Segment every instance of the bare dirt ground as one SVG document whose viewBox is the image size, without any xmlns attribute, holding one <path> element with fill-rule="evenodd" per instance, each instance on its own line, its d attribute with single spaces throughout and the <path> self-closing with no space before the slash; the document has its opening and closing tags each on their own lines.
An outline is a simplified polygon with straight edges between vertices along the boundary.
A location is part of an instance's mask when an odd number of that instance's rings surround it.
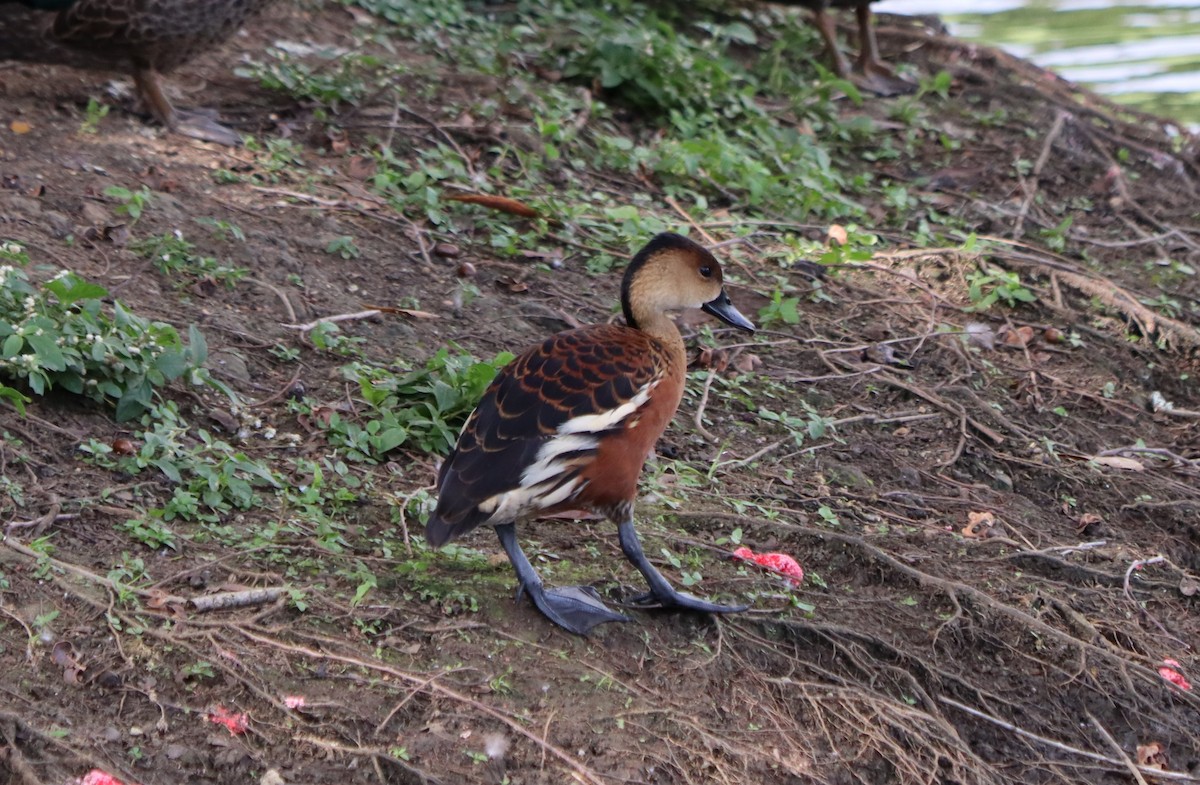
<svg viewBox="0 0 1200 785">
<path fill-rule="evenodd" d="M 531 129 L 515 110 L 509 127 L 470 128 L 453 106 L 496 85 L 401 43 L 390 56 L 423 69 L 404 117 L 367 99 L 332 137 L 306 108 L 232 73 L 231 62 L 277 38 L 349 45 L 356 18 L 345 9 L 280 6 L 232 44 L 178 76 L 185 102 L 215 105 L 244 132 L 292 139 L 287 168 L 262 148 L 231 150 L 169 136 L 116 107 L 92 134 L 81 131 L 85 106 L 104 78 L 63 69 L 0 64 L 0 238 L 26 248 L 35 280 L 64 267 L 99 283 L 133 312 L 207 335 L 212 372 L 247 402 L 238 413 L 221 394 L 176 383 L 165 392 L 187 417 L 189 444 L 210 433 L 252 460 L 289 465 L 299 491 L 318 482 L 293 459 L 303 456 L 359 490 L 311 509 L 270 501 L 170 525 L 175 540 L 153 548 L 131 525 L 170 498 L 173 482 L 153 469 L 135 474 L 89 459 L 81 444 L 141 447 L 147 427 L 62 393 L 1 410 L 4 538 L 0 546 L 0 783 L 59 785 L 96 767 L 132 783 L 1035 783 L 1200 782 L 1200 696 L 1166 681 L 1160 667 L 1200 682 L 1200 449 L 1197 390 L 1200 144 L 1158 119 L 1129 115 L 1024 63 L 903 25 L 882 25 L 888 55 L 954 78 L 935 131 L 917 134 L 914 155 L 859 165 L 908 188 L 988 239 L 991 269 L 1018 274 L 1029 301 L 970 312 L 977 252 L 914 244 L 920 226 L 888 224 L 889 205 L 867 205 L 880 224 L 875 252 L 822 273 L 780 261 L 787 234 L 823 241 L 829 226 L 766 219 L 740 233 L 719 216 L 678 218 L 678 227 L 722 242 L 735 300 L 749 315 L 768 305 L 779 273 L 801 293 L 798 323 L 773 322 L 751 342 L 725 331 L 689 338 L 699 357 L 691 389 L 648 474 L 639 514 L 648 550 L 676 583 L 695 572 L 697 594 L 754 603 L 749 612 L 716 619 L 636 612 L 636 621 L 572 638 L 514 599 L 511 573 L 487 531 L 442 554 L 421 547 L 418 498 L 427 498 L 438 457 L 401 448 L 380 464 L 346 462 L 325 436 L 330 413 L 353 423 L 365 410 L 340 353 L 318 349 L 296 325 L 381 304 L 410 309 L 339 323 L 372 361 L 417 368 L 450 340 L 482 359 L 568 325 L 610 319 L 619 276 L 585 271 L 595 249 L 550 226 L 538 251 L 558 254 L 562 264 L 502 255 L 469 238 L 482 207 L 452 205 L 454 232 L 399 214 L 365 188 L 361 146 L 385 124 L 398 157 L 450 143 L 472 162 Z M 641 585 L 604 522 L 550 521 L 525 528 L 527 546 L 551 582 L 591 581 L 615 602 Z M 205 254 L 250 270 L 238 283 L 163 275 L 130 242 L 179 230 Z M 793 555 L 809 573 L 800 588 L 729 556 L 736 543 Z M 284 588 L 262 603 L 203 612 L 193 602 L 225 592 Z M 838 106 L 838 112 L 874 116 L 883 134 L 900 132 L 884 99 Z M 113 185 L 154 194 L 135 223 L 105 191 Z M 594 186 L 666 200 L 652 178 L 606 180 L 597 172 Z M 970 127 L 955 105 L 994 109 L 995 123 Z M 471 263 L 479 295 L 461 302 L 463 262 Z M 240 226 L 244 240 L 208 231 L 196 218 Z M 213 721 L 224 712 L 248 720 L 239 734 Z M 327 251 L 340 238 L 352 237 L 359 255 Z M 799 444 L 793 429 L 823 423 Z"/>
</svg>

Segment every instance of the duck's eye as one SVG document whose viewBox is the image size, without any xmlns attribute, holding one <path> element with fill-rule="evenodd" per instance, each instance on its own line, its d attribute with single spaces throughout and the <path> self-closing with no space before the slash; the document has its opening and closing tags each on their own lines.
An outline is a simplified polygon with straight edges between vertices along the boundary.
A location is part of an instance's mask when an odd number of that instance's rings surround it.
<svg viewBox="0 0 1200 785">
<path fill-rule="evenodd" d="M 712 267 L 706 265 L 701 267 L 697 270 L 701 276 L 705 278 L 711 278 L 713 273 Z"/>
</svg>

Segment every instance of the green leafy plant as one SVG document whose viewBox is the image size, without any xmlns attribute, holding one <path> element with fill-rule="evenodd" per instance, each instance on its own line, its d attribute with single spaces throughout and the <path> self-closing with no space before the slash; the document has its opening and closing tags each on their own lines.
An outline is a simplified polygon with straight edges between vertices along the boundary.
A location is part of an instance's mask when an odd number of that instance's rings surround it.
<svg viewBox="0 0 1200 785">
<path fill-rule="evenodd" d="M 339 103 L 356 104 L 373 86 L 384 83 L 400 72 L 400 66 L 374 56 L 358 53 L 342 53 L 332 50 L 311 53 L 325 61 L 313 66 L 303 59 L 281 49 L 269 49 L 267 61 L 256 61 L 234 71 L 240 76 L 257 79 L 266 88 L 283 92 L 337 110 Z"/>
<path fill-rule="evenodd" d="M 141 318 L 114 301 L 110 316 L 102 301 L 108 291 L 67 270 L 38 287 L 33 284 L 24 272 L 8 265 L 0 268 L 0 376 L 23 381 L 39 397 L 56 388 L 115 405 L 118 420 L 135 417 L 151 406 L 155 389 L 192 371 L 195 381 L 212 381 L 200 372 L 208 351 L 203 336 L 194 327 L 189 329 L 189 345 L 185 345 L 173 326 Z"/>
<path fill-rule="evenodd" d="M 285 485 L 268 466 L 201 429 L 192 430 L 180 416 L 174 403 L 164 403 L 142 417 L 147 429 L 133 434 L 141 446 L 131 455 L 117 454 L 110 444 L 93 439 L 79 447 L 94 464 L 136 475 L 149 468 L 157 469 L 174 485 L 173 492 L 162 508 L 151 511 L 148 518 L 128 521 L 125 529 L 139 541 L 151 547 L 174 547 L 174 536 L 156 521 L 215 519 L 216 515 L 235 509 L 249 509 L 259 501 L 257 489 L 267 487 L 279 489 Z"/>
<path fill-rule="evenodd" d="M 335 416 L 331 419 L 328 432 L 331 443 L 347 449 L 350 459 L 376 461 L 392 449 L 405 445 L 427 453 L 446 454 L 455 442 L 459 430 L 500 367 L 513 359 L 510 353 L 502 353 L 490 362 L 482 362 L 464 354 L 452 354 L 444 347 L 427 361 L 425 366 L 399 376 L 387 369 L 365 363 L 354 363 L 342 370 L 345 377 L 358 383 L 362 397 L 371 408 L 371 418 L 364 425 Z"/>
</svg>

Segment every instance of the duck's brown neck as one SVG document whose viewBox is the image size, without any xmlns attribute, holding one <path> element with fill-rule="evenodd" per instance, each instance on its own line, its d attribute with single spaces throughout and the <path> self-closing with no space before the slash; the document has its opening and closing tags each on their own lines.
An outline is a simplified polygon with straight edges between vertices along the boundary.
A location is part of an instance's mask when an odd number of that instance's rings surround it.
<svg viewBox="0 0 1200 785">
<path fill-rule="evenodd" d="M 684 353 L 684 344 L 680 333 L 673 320 L 664 313 L 658 312 L 638 320 L 637 327 L 642 331 L 654 337 L 673 350 L 677 347 L 680 353 Z"/>
</svg>

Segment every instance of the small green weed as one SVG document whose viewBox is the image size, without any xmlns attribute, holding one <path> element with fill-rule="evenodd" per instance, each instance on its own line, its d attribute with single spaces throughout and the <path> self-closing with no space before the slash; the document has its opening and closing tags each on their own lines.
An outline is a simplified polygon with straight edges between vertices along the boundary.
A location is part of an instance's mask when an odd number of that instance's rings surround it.
<svg viewBox="0 0 1200 785">
<path fill-rule="evenodd" d="M 781 323 L 788 325 L 795 325 L 800 323 L 799 302 L 799 297 L 785 297 L 783 287 L 779 286 L 773 291 L 771 302 L 759 310 L 759 319 L 762 327 L 767 327 Z"/>
<path fill-rule="evenodd" d="M 216 672 L 214 666 L 210 663 L 206 661 L 198 661 L 184 666 L 181 670 L 182 677 L 186 680 L 190 679 L 193 680 L 216 679 Z"/>
<path fill-rule="evenodd" d="M 224 240 L 231 240 L 239 242 L 244 242 L 246 238 L 243 230 L 237 225 L 223 220 L 206 217 L 195 218 L 196 223 L 202 226 L 209 228 L 213 235 Z"/>
<path fill-rule="evenodd" d="M 769 422 L 777 423 L 786 429 L 792 436 L 797 446 L 802 445 L 806 439 L 818 439 L 824 437 L 829 431 L 830 424 L 829 419 L 822 416 L 812 407 L 804 401 L 798 401 L 805 412 L 805 416 L 792 415 L 785 411 L 776 412 L 761 406 L 757 412 L 759 417 Z"/>
<path fill-rule="evenodd" d="M 248 274 L 248 269 L 221 264 L 215 257 L 202 256 L 197 253 L 194 244 L 185 239 L 182 233 L 177 231 L 131 243 L 131 249 L 149 259 L 159 272 L 168 276 L 181 276 L 194 282 L 204 280 L 221 283 L 231 288 Z"/>
<path fill-rule="evenodd" d="M 329 242 L 326 248 L 326 253 L 340 255 L 343 259 L 347 260 L 359 258 L 362 254 L 361 250 L 357 246 L 352 236 L 342 236 L 336 238 Z"/>
<path fill-rule="evenodd" d="M 99 103 L 95 98 L 89 98 L 85 113 L 85 118 L 79 129 L 79 133 L 86 135 L 96 134 L 99 129 L 100 122 L 108 115 L 110 108 L 108 105 Z"/>
<path fill-rule="evenodd" d="M 683 585 L 690 587 L 699 584 L 702 580 L 702 574 L 697 570 L 689 570 L 685 568 L 683 561 L 676 554 L 665 548 L 661 548 L 660 550 L 664 558 L 675 568 L 680 571 L 680 580 Z"/>
<path fill-rule="evenodd" d="M 1036 302 L 1037 296 L 1023 285 L 1019 273 L 980 264 L 979 268 L 967 274 L 968 296 L 972 304 L 968 310 L 984 312 L 999 301 L 1011 308 L 1016 307 L 1018 303 Z"/>
<path fill-rule="evenodd" d="M 136 192 L 120 186 L 112 186 L 104 190 L 104 195 L 113 198 L 119 202 L 115 212 L 126 215 L 131 219 L 131 224 L 135 224 L 141 217 L 152 199 L 152 194 L 148 188 L 144 187 Z"/>
</svg>

